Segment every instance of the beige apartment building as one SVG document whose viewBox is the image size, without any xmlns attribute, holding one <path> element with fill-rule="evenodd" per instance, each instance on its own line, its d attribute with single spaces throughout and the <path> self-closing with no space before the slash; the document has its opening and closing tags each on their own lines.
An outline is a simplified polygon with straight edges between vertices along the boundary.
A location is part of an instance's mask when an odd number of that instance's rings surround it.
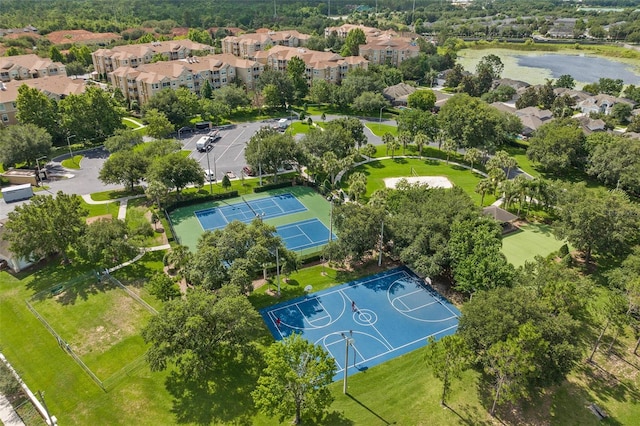
<svg viewBox="0 0 640 426">
<path fill-rule="evenodd" d="M 306 65 L 306 74 L 308 85 L 312 86 L 314 80 L 322 79 L 328 82 L 336 84 L 340 82 L 350 70 L 358 68 L 367 69 L 369 63 L 365 58 L 358 56 L 343 57 L 335 53 L 329 52 L 322 52 L 301 48 L 296 48 L 281 46 L 276 46 L 266 51 L 256 53 L 256 60 L 262 64 L 273 69 L 281 71 L 286 71 L 288 62 L 294 57 L 298 57 L 303 60 Z"/>
<path fill-rule="evenodd" d="M 4 83 L 0 83 L 0 119 L 3 125 L 17 124 L 16 114 L 17 112 L 16 102 L 18 95 L 18 88 L 23 85 L 38 89 L 49 97 L 58 101 L 71 94 L 80 94 L 84 92 L 85 88 L 85 81 L 82 79 L 73 79 L 63 75 L 57 76 L 50 76 L 34 79 L 29 79 L 20 81 L 14 80 Z"/>
<path fill-rule="evenodd" d="M 100 75 L 108 74 L 121 67 L 137 68 L 138 66 L 151 63 L 156 55 L 162 55 L 164 60 L 171 61 L 185 59 L 192 56 L 193 52 L 201 52 L 214 53 L 214 47 L 209 45 L 194 42 L 188 39 L 169 41 L 117 46 L 111 49 L 99 49 L 92 53 L 92 59 L 95 71 Z"/>
<path fill-rule="evenodd" d="M 299 32 L 295 30 L 279 31 L 273 31 L 266 29 L 261 29 L 253 33 L 245 34 L 238 36 L 227 36 L 222 41 L 222 52 L 230 54 L 241 58 L 254 59 L 257 52 L 263 51 L 275 46 L 300 47 L 305 45 L 310 36 Z"/>
<path fill-rule="evenodd" d="M 13 80 L 23 80 L 40 78 L 44 77 L 61 75 L 66 76 L 66 68 L 62 63 L 54 62 L 47 58 L 42 58 L 34 54 L 23 55 L 4 57 L 0 57 L 0 81 L 5 82 Z"/>
<path fill-rule="evenodd" d="M 189 58 L 173 61 L 164 61 L 141 65 L 136 68 L 123 66 L 108 74 L 110 82 L 114 87 L 118 87 L 129 101 L 135 101 L 140 105 L 146 103 L 152 96 L 166 88 L 176 89 L 180 87 L 185 87 L 198 95 L 206 79 L 214 90 L 218 89 L 232 83 L 237 80 L 243 81 L 249 89 L 254 87 L 255 81 L 263 70 L 263 66 L 254 61 L 244 60 L 228 54 Z"/>
<path fill-rule="evenodd" d="M 393 37 L 386 34 L 368 39 L 366 44 L 359 46 L 359 52 L 360 56 L 364 57 L 374 64 L 381 65 L 388 64 L 396 67 L 405 60 L 414 57 L 418 56 L 420 50 L 418 45 L 413 39 L 406 37 Z"/>
</svg>

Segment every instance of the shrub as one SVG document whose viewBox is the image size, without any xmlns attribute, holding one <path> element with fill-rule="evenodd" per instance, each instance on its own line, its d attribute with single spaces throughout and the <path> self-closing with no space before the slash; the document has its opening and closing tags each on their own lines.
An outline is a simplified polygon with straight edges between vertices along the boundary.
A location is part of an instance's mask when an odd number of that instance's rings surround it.
<svg viewBox="0 0 640 426">
<path fill-rule="evenodd" d="M 558 256 L 563 259 L 569 254 L 569 249 L 567 244 L 563 244 L 559 249 L 558 252 Z"/>
</svg>

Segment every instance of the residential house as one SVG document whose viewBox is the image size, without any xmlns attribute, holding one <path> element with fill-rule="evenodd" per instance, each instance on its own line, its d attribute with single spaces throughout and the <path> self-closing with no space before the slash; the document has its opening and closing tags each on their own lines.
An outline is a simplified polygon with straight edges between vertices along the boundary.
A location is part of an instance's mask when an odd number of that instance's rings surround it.
<svg viewBox="0 0 640 426">
<path fill-rule="evenodd" d="M 547 36 L 555 38 L 574 38 L 574 30 L 577 19 L 575 18 L 558 18 L 553 23 L 553 27 L 548 31 Z"/>
<path fill-rule="evenodd" d="M 263 51 L 275 46 L 299 47 L 304 46 L 310 37 L 309 35 L 301 33 L 295 30 L 279 31 L 273 31 L 266 29 L 260 29 L 254 33 L 250 33 L 237 36 L 228 36 L 221 40 L 223 54 L 224 52 L 241 58 L 250 59 L 255 59 L 257 52 Z"/>
<path fill-rule="evenodd" d="M 0 117 L 2 124 L 6 125 L 17 124 L 16 114 L 17 112 L 16 102 L 18 95 L 18 88 L 23 85 L 36 88 L 44 93 L 49 97 L 58 101 L 71 94 L 79 94 L 84 92 L 85 88 L 85 81 L 81 79 L 74 79 L 70 78 L 65 75 L 59 75 L 19 81 L 14 80 L 4 83 L 0 83 Z"/>
<path fill-rule="evenodd" d="M 38 78 L 47 76 L 66 75 L 66 68 L 62 63 L 54 62 L 47 58 L 42 58 L 34 54 L 23 55 L 4 57 L 0 57 L 0 81 L 7 82 L 11 80 L 22 80 Z"/>
<path fill-rule="evenodd" d="M 586 115 L 580 116 L 575 118 L 579 123 L 585 135 L 589 135 L 594 132 L 602 131 L 606 131 L 606 123 L 601 119 L 593 119 Z"/>
<path fill-rule="evenodd" d="M 386 99 L 390 101 L 392 105 L 397 106 L 406 106 L 408 101 L 408 97 L 417 90 L 415 87 L 404 83 L 400 83 L 383 89 L 383 95 Z"/>
<path fill-rule="evenodd" d="M 120 67 L 126 67 L 135 68 L 141 65 L 151 63 L 157 55 L 161 55 L 165 61 L 170 61 L 184 59 L 192 56 L 195 52 L 214 53 L 214 47 L 209 45 L 194 42 L 187 39 L 173 41 L 155 42 L 141 44 L 117 46 L 111 49 L 99 49 L 92 53 L 92 60 L 95 71 L 100 75 L 105 75 L 115 70 Z"/>
<path fill-rule="evenodd" d="M 577 106 L 583 114 L 598 113 L 609 115 L 612 110 L 614 105 L 618 103 L 625 103 L 632 106 L 635 104 L 628 99 L 620 98 L 604 94 L 597 94 L 599 95 L 592 96 L 582 101 L 578 102 Z"/>
<path fill-rule="evenodd" d="M 515 115 L 518 116 L 523 126 L 522 135 L 526 136 L 530 136 L 540 127 L 544 124 L 554 119 L 551 111 L 547 110 L 542 110 L 536 107 L 528 107 L 515 111 Z"/>
<path fill-rule="evenodd" d="M 342 81 L 342 80 L 350 70 L 358 68 L 367 69 L 368 65 L 368 61 L 364 58 L 360 56 L 355 56 L 343 57 L 337 54 L 330 52 L 322 52 L 310 50 L 303 48 L 294 48 L 282 46 L 276 46 L 266 51 L 256 52 L 256 60 L 263 65 L 276 70 L 285 71 L 287 67 L 288 61 L 294 57 L 298 57 L 304 61 L 306 65 L 305 73 L 308 85 L 312 86 L 314 80 L 322 79 L 328 82 L 336 84 Z"/>
</svg>

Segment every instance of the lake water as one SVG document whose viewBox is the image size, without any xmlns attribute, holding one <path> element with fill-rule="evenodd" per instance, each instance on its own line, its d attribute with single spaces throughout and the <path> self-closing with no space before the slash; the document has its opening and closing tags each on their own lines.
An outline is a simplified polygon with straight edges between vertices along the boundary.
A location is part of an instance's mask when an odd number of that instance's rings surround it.
<svg viewBox="0 0 640 426">
<path fill-rule="evenodd" d="M 640 85 L 640 61 L 619 60 L 580 53 L 523 52 L 514 50 L 500 49 L 468 50 L 459 51 L 459 61 L 465 69 L 471 72 L 475 72 L 475 67 L 482 57 L 490 54 L 494 54 L 500 57 L 505 66 L 502 77 L 525 81 L 534 84 L 542 84 L 548 79 L 555 79 L 567 73 L 575 78 L 578 87 L 588 83 L 597 82 L 599 78 L 604 77 L 623 80 L 625 84 L 631 84 Z"/>
</svg>

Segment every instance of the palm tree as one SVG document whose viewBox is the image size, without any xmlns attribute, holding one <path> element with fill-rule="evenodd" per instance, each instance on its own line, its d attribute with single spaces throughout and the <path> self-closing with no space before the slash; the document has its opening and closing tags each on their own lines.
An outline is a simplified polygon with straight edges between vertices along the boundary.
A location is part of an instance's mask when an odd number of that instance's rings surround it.
<svg viewBox="0 0 640 426">
<path fill-rule="evenodd" d="M 507 210 L 517 195 L 517 190 L 516 186 L 512 180 L 505 180 L 499 183 L 499 189 L 504 201 L 505 210 L 506 208 Z"/>
<path fill-rule="evenodd" d="M 518 165 L 518 164 L 515 158 L 511 157 L 508 157 L 505 161 L 504 166 L 505 166 L 507 170 L 506 172 L 507 178 L 509 178 L 511 170 L 516 168 Z"/>
<path fill-rule="evenodd" d="M 479 194 L 481 194 L 481 207 L 483 207 L 484 203 L 484 198 L 487 192 L 492 191 L 493 189 L 493 185 L 491 181 L 487 178 L 486 178 L 479 181 L 475 188 L 475 192 Z"/>
<path fill-rule="evenodd" d="M 349 178 L 348 182 L 349 188 L 349 192 L 356 202 L 358 201 L 360 196 L 366 194 L 366 186 L 367 180 L 366 175 L 362 172 L 354 172 Z"/>
<path fill-rule="evenodd" d="M 412 138 L 410 133 L 406 131 L 404 131 L 399 133 L 398 138 L 399 142 L 402 144 L 403 150 L 403 155 L 405 155 L 406 147 L 411 141 Z"/>
<path fill-rule="evenodd" d="M 395 139 L 395 138 L 391 133 L 387 132 L 388 133 L 383 134 L 381 140 L 382 138 L 382 141 L 385 145 L 387 150 L 386 152 L 387 156 L 389 154 L 389 150 L 391 146 L 391 142 L 396 140 Z"/>
<path fill-rule="evenodd" d="M 415 143 L 418 148 L 420 157 L 422 156 L 422 152 L 423 148 L 428 142 L 428 136 L 424 134 L 420 133 L 419 133 L 415 136 L 414 141 Z"/>
<path fill-rule="evenodd" d="M 447 138 L 442 145 L 442 150 L 443 150 L 447 153 L 446 161 L 449 162 L 450 156 L 454 151 L 455 153 L 457 149 L 457 145 L 453 139 Z"/>
<path fill-rule="evenodd" d="M 526 201 L 529 190 L 529 186 L 530 184 L 528 179 L 523 175 L 519 175 L 513 180 L 515 188 L 518 195 L 517 197 L 519 201 L 519 205 L 517 214 L 519 217 L 524 204 Z"/>
<path fill-rule="evenodd" d="M 470 163 L 470 167 L 473 169 L 475 163 L 480 160 L 482 155 L 481 151 L 476 148 L 471 148 L 467 149 L 464 155 L 464 160 Z"/>
<path fill-rule="evenodd" d="M 496 189 L 497 191 L 498 186 L 502 181 L 506 180 L 506 175 L 503 169 L 499 168 L 492 168 L 494 169 L 490 169 L 488 174 L 488 178 L 493 186 L 494 194 Z"/>
<path fill-rule="evenodd" d="M 189 262 L 191 258 L 191 253 L 188 247 L 183 245 L 178 245 L 165 254 L 163 261 L 164 264 L 174 270 L 179 274 L 185 269 Z"/>
</svg>

